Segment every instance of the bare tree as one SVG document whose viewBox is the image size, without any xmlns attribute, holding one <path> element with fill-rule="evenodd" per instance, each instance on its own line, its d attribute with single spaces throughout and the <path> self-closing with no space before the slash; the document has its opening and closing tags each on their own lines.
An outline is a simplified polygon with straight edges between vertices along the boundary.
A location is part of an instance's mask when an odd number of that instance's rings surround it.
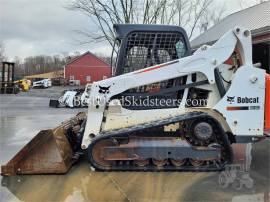
<svg viewBox="0 0 270 202">
<path fill-rule="evenodd" d="M 111 61 L 112 63 L 111 59 L 113 59 L 113 62 L 115 62 L 115 58 L 111 58 L 111 57 L 103 53 L 94 53 L 95 57 L 96 56 L 103 61 L 110 65 L 111 65 Z"/>
<path fill-rule="evenodd" d="M 216 24 L 222 20 L 225 15 L 226 10 L 226 6 L 224 1 L 224 3 L 221 7 L 221 5 L 212 7 L 211 9 L 208 9 L 207 13 L 204 13 L 202 17 L 201 16 L 199 24 L 200 28 L 200 33 L 201 33 L 205 32 L 208 28 Z"/>
<path fill-rule="evenodd" d="M 45 55 L 41 55 L 37 56 L 32 56 L 26 57 L 23 61 L 17 60 L 20 68 L 21 68 L 24 74 L 24 75 L 28 75 L 42 73 L 49 72 L 62 69 L 68 59 L 69 56 L 54 55 L 52 56 Z"/>
<path fill-rule="evenodd" d="M 166 20 L 163 22 L 166 24 L 172 24 L 177 25 L 183 27 L 187 30 L 189 38 L 193 38 L 192 37 L 196 29 L 200 27 L 200 23 L 201 19 L 207 17 L 208 18 L 210 11 L 212 5 L 213 7 L 214 1 L 212 0 L 174 0 L 169 3 L 167 3 L 166 8 L 166 15 L 161 17 Z"/>
<path fill-rule="evenodd" d="M 238 0 L 238 3 L 241 9 L 244 9 L 255 5 L 268 1 L 266 0 L 253 0 L 249 1 L 243 0 Z"/>
<path fill-rule="evenodd" d="M 13 61 L 15 64 L 15 69 L 14 73 L 15 79 L 16 80 L 23 78 L 24 74 L 24 70 L 22 60 L 17 56 L 15 56 L 13 60 Z"/>
<path fill-rule="evenodd" d="M 186 29 L 190 38 L 192 37 L 196 29 L 198 29 L 200 25 L 200 19 L 207 14 L 210 7 L 214 1 L 212 0 L 70 0 L 71 2 L 67 6 L 68 9 L 78 11 L 84 14 L 90 18 L 91 22 L 97 25 L 98 31 L 85 29 L 77 31 L 78 33 L 83 34 L 87 39 L 80 42 L 85 43 L 100 42 L 107 41 L 112 47 L 113 45 L 114 37 L 113 24 L 122 23 L 132 23 L 155 24 L 172 24 L 182 26 Z"/>
<path fill-rule="evenodd" d="M 0 42 L 0 62 L 4 62 L 2 61 L 6 60 L 5 54 L 5 50 L 4 43 L 2 42 Z"/>
</svg>

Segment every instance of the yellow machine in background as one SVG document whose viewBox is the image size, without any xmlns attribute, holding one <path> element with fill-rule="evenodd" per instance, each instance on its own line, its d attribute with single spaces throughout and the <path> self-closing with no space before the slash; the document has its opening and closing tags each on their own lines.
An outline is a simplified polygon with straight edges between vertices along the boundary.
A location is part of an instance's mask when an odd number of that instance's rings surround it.
<svg viewBox="0 0 270 202">
<path fill-rule="evenodd" d="M 18 84 L 20 89 L 25 92 L 29 91 L 31 85 L 31 81 L 30 80 L 22 79 L 20 80 L 18 80 L 14 81 L 14 84 Z"/>
</svg>

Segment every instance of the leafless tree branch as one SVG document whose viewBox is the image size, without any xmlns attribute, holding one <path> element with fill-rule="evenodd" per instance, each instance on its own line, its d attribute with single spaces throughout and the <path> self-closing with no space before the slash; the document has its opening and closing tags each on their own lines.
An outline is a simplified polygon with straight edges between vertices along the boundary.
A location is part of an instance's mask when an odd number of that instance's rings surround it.
<svg viewBox="0 0 270 202">
<path fill-rule="evenodd" d="M 4 62 L 2 61 L 6 60 L 5 54 L 5 50 L 4 43 L 2 42 L 0 42 L 0 62 Z"/>
<path fill-rule="evenodd" d="M 88 16 L 91 22 L 95 24 L 98 30 L 96 33 L 84 31 L 78 32 L 88 38 L 87 42 L 99 42 L 106 40 L 112 47 L 114 39 L 113 24 L 118 23 L 124 23 L 163 24 L 175 24 L 184 27 L 187 31 L 190 38 L 194 35 L 195 30 L 200 29 L 202 18 L 209 19 L 215 18 L 213 14 L 209 18 L 210 12 L 209 11 L 214 1 L 212 0 L 69 0 L 71 1 L 67 8 L 73 10 L 78 11 Z"/>
<path fill-rule="evenodd" d="M 243 9 L 256 5 L 264 2 L 268 0 L 256 0 L 248 1 L 248 2 L 245 0 L 238 0 L 238 3 L 241 9 Z"/>
</svg>

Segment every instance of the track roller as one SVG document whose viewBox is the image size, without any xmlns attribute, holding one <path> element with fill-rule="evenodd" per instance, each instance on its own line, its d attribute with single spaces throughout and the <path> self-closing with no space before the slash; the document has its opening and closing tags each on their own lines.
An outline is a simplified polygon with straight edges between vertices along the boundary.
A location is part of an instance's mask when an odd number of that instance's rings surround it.
<svg viewBox="0 0 270 202">
<path fill-rule="evenodd" d="M 191 165 L 195 167 L 199 167 L 199 166 L 203 165 L 204 161 L 203 160 L 191 159 L 189 161 Z"/>
<path fill-rule="evenodd" d="M 143 167 L 149 164 L 149 160 L 148 159 L 145 159 L 141 160 L 135 160 L 134 163 L 136 166 Z"/>
<path fill-rule="evenodd" d="M 178 159 L 180 160 L 176 159 L 170 159 L 171 164 L 177 167 L 183 166 L 187 161 L 187 159 Z"/>
<path fill-rule="evenodd" d="M 160 167 L 164 166 L 168 163 L 168 159 L 162 159 L 160 160 L 156 159 L 152 159 L 153 163 L 155 166 Z"/>
</svg>

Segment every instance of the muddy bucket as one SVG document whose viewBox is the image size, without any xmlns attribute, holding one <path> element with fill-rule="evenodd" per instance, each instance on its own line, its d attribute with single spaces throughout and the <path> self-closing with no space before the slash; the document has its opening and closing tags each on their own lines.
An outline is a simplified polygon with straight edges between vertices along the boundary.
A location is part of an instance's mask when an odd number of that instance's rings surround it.
<svg viewBox="0 0 270 202">
<path fill-rule="evenodd" d="M 11 175 L 22 174 L 50 174 L 55 173 L 57 174 L 66 173 L 72 165 L 72 164 L 78 159 L 74 158 L 74 153 L 69 141 L 66 135 L 67 131 L 79 126 L 85 114 L 78 114 L 75 118 L 63 123 L 56 128 L 49 130 L 42 130 L 26 145 L 5 165 L 1 167 L 1 175 L 7 176 Z"/>
</svg>

